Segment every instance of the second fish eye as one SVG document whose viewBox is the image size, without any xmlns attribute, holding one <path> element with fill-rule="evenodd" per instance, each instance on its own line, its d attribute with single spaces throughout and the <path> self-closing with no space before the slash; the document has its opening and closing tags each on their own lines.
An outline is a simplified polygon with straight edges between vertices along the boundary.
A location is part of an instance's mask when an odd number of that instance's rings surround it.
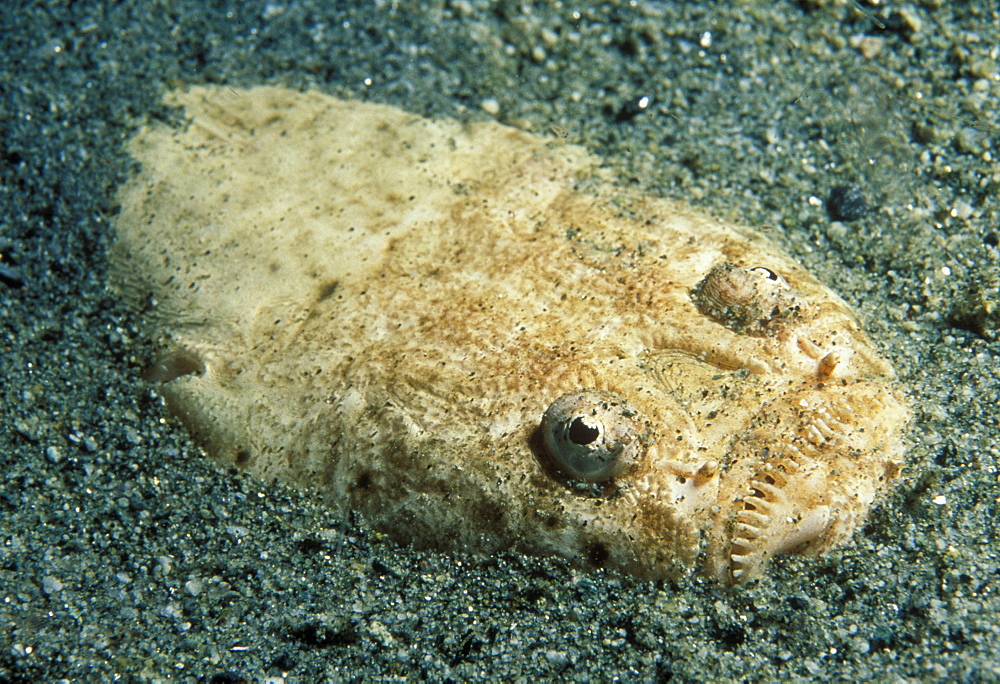
<svg viewBox="0 0 1000 684">
<path fill-rule="evenodd" d="M 567 477 L 588 482 L 604 482 L 621 475 L 638 465 L 644 450 L 641 438 L 643 430 L 636 413 L 621 397 L 612 393 L 593 390 L 582 390 L 561 396 L 549 406 L 542 419 L 541 430 L 546 453 L 555 467 Z"/>
</svg>

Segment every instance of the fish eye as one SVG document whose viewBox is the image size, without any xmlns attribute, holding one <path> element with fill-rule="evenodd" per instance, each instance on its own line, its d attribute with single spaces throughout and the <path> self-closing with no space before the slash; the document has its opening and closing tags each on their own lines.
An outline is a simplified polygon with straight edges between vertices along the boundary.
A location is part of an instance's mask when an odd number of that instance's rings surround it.
<svg viewBox="0 0 1000 684">
<path fill-rule="evenodd" d="M 622 397 L 612 393 L 593 390 L 583 390 L 566 394 L 554 401 L 544 413 L 541 424 L 542 437 L 546 453 L 555 467 L 567 477 L 588 482 L 604 482 L 627 472 L 637 465 L 645 451 L 644 438 L 646 430 L 637 414 Z"/>
<path fill-rule="evenodd" d="M 788 286 L 788 284 L 780 274 L 764 266 L 754 266 L 747 269 L 747 272 L 755 275 L 780 285 Z"/>
<path fill-rule="evenodd" d="M 691 292 L 692 299 L 702 312 L 738 332 L 761 332 L 767 329 L 776 330 L 782 325 L 783 320 L 797 314 L 801 306 L 789 284 L 781 274 L 764 266 L 740 267 L 728 262 L 724 262 L 713 267 Z"/>
</svg>

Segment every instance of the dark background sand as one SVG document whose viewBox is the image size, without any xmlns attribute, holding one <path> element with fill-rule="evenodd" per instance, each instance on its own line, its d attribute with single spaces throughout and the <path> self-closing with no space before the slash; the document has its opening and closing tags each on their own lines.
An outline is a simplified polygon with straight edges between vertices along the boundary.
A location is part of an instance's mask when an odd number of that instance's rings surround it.
<svg viewBox="0 0 1000 684">
<path fill-rule="evenodd" d="M 214 682 L 397 678 L 729 681 L 792 679 L 1000 680 L 1000 561 L 998 557 L 998 238 L 1000 35 L 997 3 L 930 0 L 864 4 L 874 21 L 845 1 L 675 3 L 366 2 L 123 2 L 11 2 L 0 12 L 0 267 L 0 681 L 205 679 Z M 141 122 L 173 115 L 158 103 L 163 89 L 196 82 L 314 86 L 336 95 L 391 103 L 417 113 L 471 119 L 490 117 L 540 132 L 555 127 L 607 159 L 621 180 L 766 230 L 855 306 L 912 396 L 916 417 L 906 478 L 880 505 L 852 545 L 819 561 L 781 561 L 757 584 L 729 592 L 691 578 L 674 586 L 571 571 L 561 562 L 510 557 L 460 558 L 401 550 L 352 520 L 340 521 L 298 493 L 213 470 L 138 375 L 151 356 L 133 318 L 106 290 L 106 252 L 116 209 L 115 190 L 133 167 L 122 145 Z M 874 211 L 852 223 L 832 222 L 822 202 L 840 184 L 857 184 Z M 627 107 L 643 95 L 654 99 L 645 110 Z"/>
</svg>

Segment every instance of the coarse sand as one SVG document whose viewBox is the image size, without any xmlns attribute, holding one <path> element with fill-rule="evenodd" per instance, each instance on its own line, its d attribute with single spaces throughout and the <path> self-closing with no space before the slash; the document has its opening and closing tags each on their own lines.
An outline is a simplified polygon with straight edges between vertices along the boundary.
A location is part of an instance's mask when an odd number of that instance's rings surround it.
<svg viewBox="0 0 1000 684">
<path fill-rule="evenodd" d="M 10 2 L 0 15 L 0 469 L 0 681 L 383 681 L 407 679 L 537 681 L 1000 680 L 1000 563 L 997 552 L 1000 283 L 1000 150 L 1000 11 L 996 3 L 802 1 L 538 3 L 479 0 L 342 2 Z M 164 91 L 189 83 L 276 84 L 391 104 L 420 115 L 486 120 L 564 136 L 607 159 L 619 181 L 764 230 L 850 303 L 908 391 L 915 415 L 905 476 L 847 548 L 817 560 L 779 560 L 762 580 L 729 591 L 691 577 L 676 584 L 644 582 L 511 554 L 477 557 L 414 552 L 380 537 L 354 516 L 339 518 L 298 492 L 214 469 L 141 377 L 152 356 L 134 315 L 107 290 L 107 255 L 118 187 L 135 170 L 124 144 L 145 121 L 180 117 L 160 102 Z"/>
</svg>

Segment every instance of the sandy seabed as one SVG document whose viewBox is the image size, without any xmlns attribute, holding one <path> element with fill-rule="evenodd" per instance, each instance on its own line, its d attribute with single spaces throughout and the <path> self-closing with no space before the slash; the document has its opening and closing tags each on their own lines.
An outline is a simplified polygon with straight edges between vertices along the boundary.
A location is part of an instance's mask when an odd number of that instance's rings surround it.
<svg viewBox="0 0 1000 684">
<path fill-rule="evenodd" d="M 823 680 L 992 680 L 1000 678 L 1000 564 L 996 553 L 998 485 L 998 246 L 1000 11 L 995 2 L 859 6 L 844 1 L 713 3 L 519 3 L 465 1 L 440 2 L 156 3 L 16 3 L 0 17 L 2 147 L 0 151 L 0 520 L 0 681 L 205 681 L 429 679 L 712 681 Z M 275 83 L 392 104 L 425 116 L 484 119 L 565 135 L 607 159 L 618 180 L 764 230 L 852 304 L 906 387 L 915 411 L 906 475 L 850 545 L 820 560 L 780 560 L 760 582 L 730 591 L 690 578 L 676 585 L 577 572 L 558 560 L 440 555 L 402 549 L 367 530 L 361 520 L 337 518 L 303 494 L 213 469 L 140 376 L 152 356 L 133 315 L 107 291 L 106 257 L 119 187 L 134 169 L 123 145 L 143 121 L 178 117 L 159 103 L 163 92 L 183 83 Z M 854 220 L 834 221 L 826 203 L 837 186 L 849 186 Z"/>
</svg>

